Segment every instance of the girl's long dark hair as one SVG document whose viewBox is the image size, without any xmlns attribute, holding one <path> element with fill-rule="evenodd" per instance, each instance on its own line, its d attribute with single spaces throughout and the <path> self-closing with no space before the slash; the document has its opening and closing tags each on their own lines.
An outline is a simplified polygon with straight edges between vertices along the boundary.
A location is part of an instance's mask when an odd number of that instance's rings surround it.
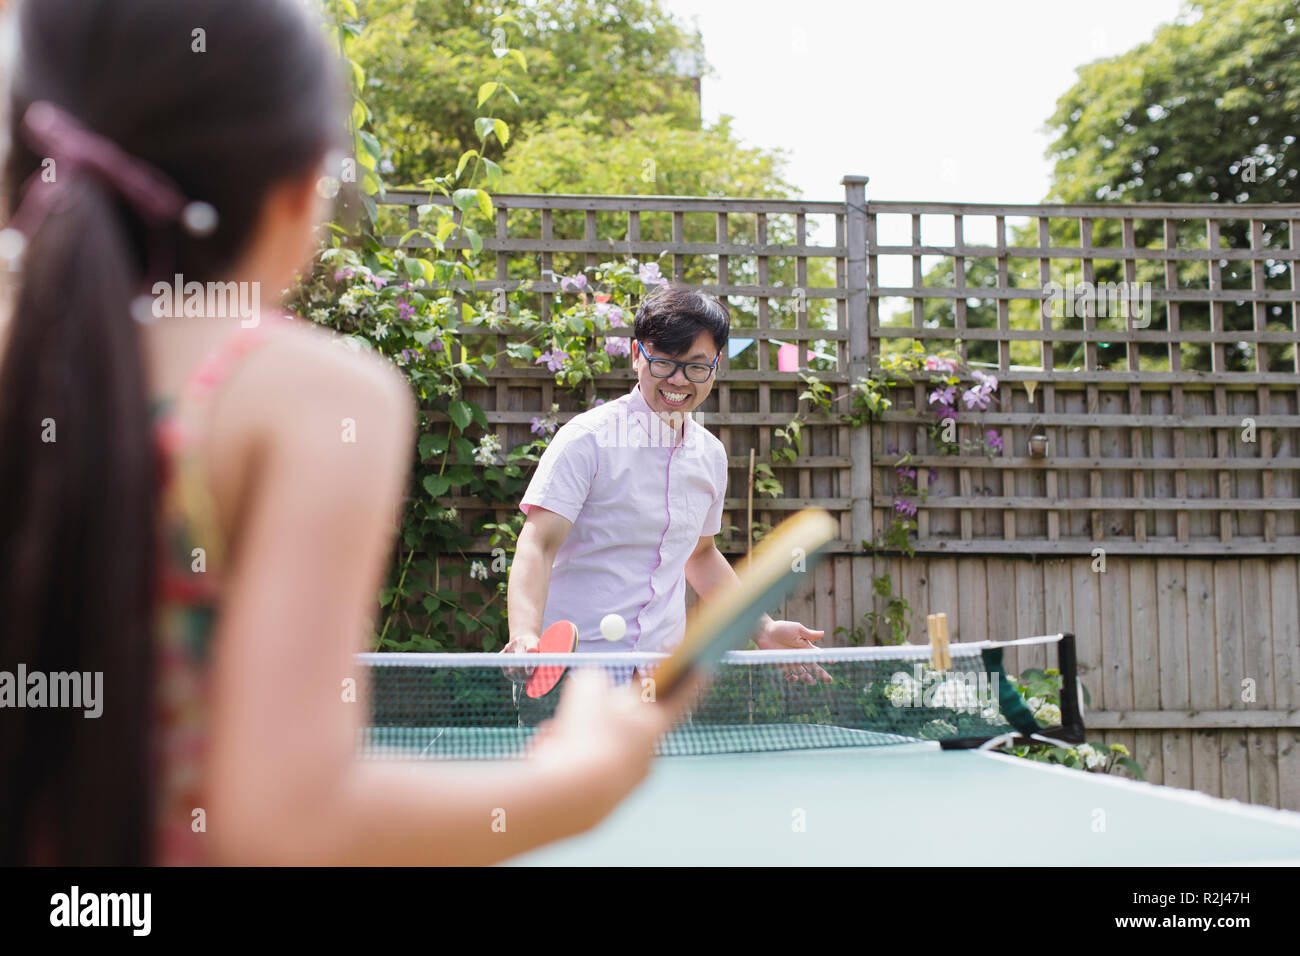
<svg viewBox="0 0 1300 956">
<path fill-rule="evenodd" d="M 270 187 L 311 170 L 341 138 L 339 72 L 318 23 L 298 0 L 30 0 L 17 6 L 18 62 L 0 65 L 9 75 L 9 138 L 4 191 L 12 211 L 24 199 L 21 189 L 46 158 L 31 152 L 17 127 L 30 103 L 43 100 L 59 106 L 91 130 L 170 176 L 189 199 L 206 201 L 219 212 L 219 227 L 207 238 L 193 238 L 173 224 L 157 232 L 97 173 L 62 170 L 68 201 L 46 218 L 27 245 L 0 371 L 0 671 L 103 672 L 103 715 L 88 719 L 80 709 L 0 709 L 0 865 L 29 861 L 39 842 L 51 863 L 88 865 L 151 863 L 155 776 L 152 749 L 158 479 L 141 342 L 129 303 L 160 276 L 147 276 L 151 243 L 174 250 L 174 271 L 196 282 L 223 279 L 249 240 Z"/>
</svg>

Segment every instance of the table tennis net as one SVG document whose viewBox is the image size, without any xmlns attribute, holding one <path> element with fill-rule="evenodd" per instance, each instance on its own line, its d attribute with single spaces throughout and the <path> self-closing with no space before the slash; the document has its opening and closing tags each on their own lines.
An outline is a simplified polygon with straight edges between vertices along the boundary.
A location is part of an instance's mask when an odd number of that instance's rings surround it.
<svg viewBox="0 0 1300 956">
<path fill-rule="evenodd" d="M 1022 698 L 1003 666 L 1004 651 L 1018 652 L 1020 665 L 1050 666 L 1061 635 L 994 644 L 987 642 L 950 645 L 948 667 L 938 668 L 927 645 L 832 649 L 786 653 L 750 651 L 727 654 L 710 683 L 675 729 L 660 740 L 656 752 L 666 756 L 896 744 L 926 740 L 962 746 L 1012 733 L 1049 732 L 1060 720 L 1059 708 Z M 357 655 L 368 680 L 370 719 L 360 745 L 366 755 L 460 760 L 523 757 L 538 724 L 552 716 L 568 680 L 578 669 L 599 669 L 615 684 L 629 684 L 647 703 L 654 699 L 654 671 L 665 655 L 616 653 L 508 656 L 497 654 L 397 654 Z M 545 667 L 563 676 L 553 690 L 538 697 L 529 696 L 527 680 Z"/>
</svg>

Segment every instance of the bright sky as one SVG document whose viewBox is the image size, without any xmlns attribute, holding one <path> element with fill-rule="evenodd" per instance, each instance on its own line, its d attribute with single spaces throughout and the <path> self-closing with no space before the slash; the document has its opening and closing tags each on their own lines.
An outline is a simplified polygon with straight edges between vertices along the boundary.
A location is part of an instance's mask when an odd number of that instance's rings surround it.
<svg viewBox="0 0 1300 956">
<path fill-rule="evenodd" d="M 1048 193 L 1052 165 L 1044 155 L 1052 139 L 1045 127 L 1058 99 L 1075 83 L 1077 67 L 1093 60 L 1119 54 L 1151 38 L 1159 25 L 1173 21 L 1184 4 L 1177 0 L 858 0 L 661 0 L 685 25 L 699 27 L 714 74 L 702 82 L 702 109 L 707 122 L 731 114 L 736 132 L 747 144 L 787 150 L 787 177 L 808 200 L 840 200 L 844 174 L 868 175 L 867 198 L 881 200 L 1037 203 Z M 906 257 L 886 256 L 879 263 L 881 285 L 910 285 L 910 262 Z M 907 245 L 911 240 L 907 216 L 881 216 L 878 221 L 880 242 Z M 952 242 L 951 217 L 922 217 L 922 242 Z M 966 242 L 994 244 L 994 219 L 976 216 L 965 221 Z M 887 299 L 886 315 L 900 304 Z"/>
<path fill-rule="evenodd" d="M 868 197 L 880 200 L 999 202 L 1039 202 L 1048 190 L 1051 167 L 1044 154 L 1050 140 L 1043 128 L 1059 97 L 1073 85 L 1076 67 L 1097 58 L 1118 54 L 1151 37 L 1158 25 L 1172 21 L 1183 4 L 1176 0 L 825 0 L 662 0 L 683 23 L 698 25 L 715 75 L 703 81 L 702 98 L 706 121 L 730 113 L 740 136 L 750 144 L 789 150 L 789 177 L 808 199 L 838 199 L 844 173 L 869 175 Z"/>
</svg>

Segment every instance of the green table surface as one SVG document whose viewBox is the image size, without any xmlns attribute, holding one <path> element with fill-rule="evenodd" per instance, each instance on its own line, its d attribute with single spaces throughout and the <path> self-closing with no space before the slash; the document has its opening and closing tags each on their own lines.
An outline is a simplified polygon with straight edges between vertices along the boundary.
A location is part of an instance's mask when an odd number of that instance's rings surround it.
<svg viewBox="0 0 1300 956">
<path fill-rule="evenodd" d="M 1241 864 L 1246 863 L 1300 864 L 1300 814 L 1251 806 L 1194 793 L 979 751 L 942 751 L 936 743 L 920 742 L 874 746 L 657 757 L 646 781 L 594 830 L 511 860 L 512 865 L 968 865 L 989 866 Z M 402 747 L 407 754 L 461 746 L 468 737 L 497 747 L 523 741 L 525 734 L 513 728 L 450 728 L 444 730 L 402 730 Z M 387 740 L 388 732 L 372 730 L 372 747 Z"/>
</svg>

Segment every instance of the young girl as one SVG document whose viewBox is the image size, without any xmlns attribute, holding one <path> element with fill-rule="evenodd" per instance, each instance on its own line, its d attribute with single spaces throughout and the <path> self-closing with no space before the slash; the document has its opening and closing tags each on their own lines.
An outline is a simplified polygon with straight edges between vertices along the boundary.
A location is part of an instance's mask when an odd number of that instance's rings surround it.
<svg viewBox="0 0 1300 956">
<path fill-rule="evenodd" d="M 341 702 L 343 681 L 353 677 L 392 543 L 393 517 L 408 480 L 414 409 L 404 382 L 385 362 L 337 348 L 324 333 L 272 313 L 210 308 L 213 302 L 273 303 L 311 257 L 324 207 L 315 187 L 345 128 L 341 84 L 318 22 L 299 0 L 32 0 L 17 4 L 15 58 L 3 66 L 10 84 L 5 198 L 12 217 L 0 243 L 10 268 L 0 339 L 0 747 L 0 863 L 113 864 L 204 862 L 397 864 L 493 862 L 593 825 L 646 774 L 654 739 L 668 728 L 674 713 L 590 680 L 573 681 L 545 738 L 525 761 L 470 770 L 415 763 L 361 761 L 354 750 L 367 705 Z M 2 677 L 24 672 L 103 674 L 99 717 L 83 709 L 16 707 Z M 209 290 L 205 315 L 187 315 L 153 287 L 177 278 Z"/>
</svg>

